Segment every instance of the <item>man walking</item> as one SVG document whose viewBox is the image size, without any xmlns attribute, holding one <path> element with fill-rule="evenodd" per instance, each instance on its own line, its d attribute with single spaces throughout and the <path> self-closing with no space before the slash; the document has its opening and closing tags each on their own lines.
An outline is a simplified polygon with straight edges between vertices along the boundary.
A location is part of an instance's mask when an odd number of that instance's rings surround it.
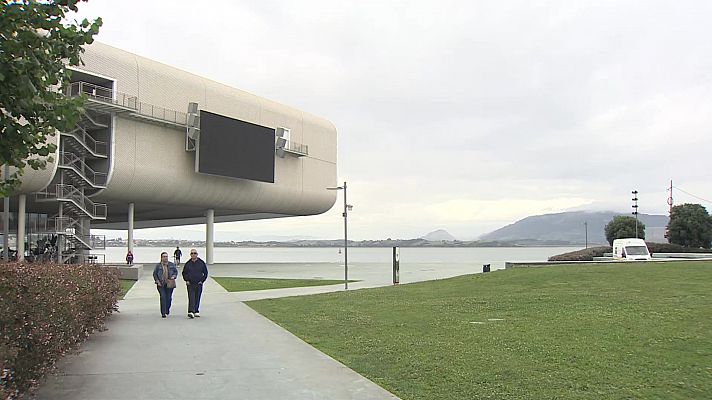
<svg viewBox="0 0 712 400">
<path fill-rule="evenodd" d="M 182 274 L 184 280 L 186 284 L 188 295 L 188 318 L 200 317 L 199 310 L 201 296 L 204 282 L 205 282 L 208 276 L 208 270 L 204 261 L 198 257 L 198 252 L 194 249 L 190 249 L 190 259 L 184 263 Z"/>
<path fill-rule="evenodd" d="M 179 247 L 180 246 L 177 246 L 175 251 L 174 252 L 174 261 L 176 266 L 179 266 L 180 264 L 180 260 L 182 256 L 182 252 Z"/>
</svg>

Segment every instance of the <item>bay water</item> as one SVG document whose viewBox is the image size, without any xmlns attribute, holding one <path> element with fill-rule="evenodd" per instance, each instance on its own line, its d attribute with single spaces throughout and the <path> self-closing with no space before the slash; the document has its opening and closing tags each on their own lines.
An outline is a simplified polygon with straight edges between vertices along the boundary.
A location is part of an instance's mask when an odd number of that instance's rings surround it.
<svg viewBox="0 0 712 400">
<path fill-rule="evenodd" d="M 513 262 L 522 261 L 546 261 L 550 256 L 581 249 L 579 245 L 576 247 L 529 247 L 457 248 L 400 248 L 400 264 L 492 264 L 493 268 L 502 267 L 505 261 Z M 214 263 L 343 263 L 344 259 L 343 249 L 333 248 L 232 247 L 214 247 Z M 348 263 L 367 263 L 390 264 L 392 259 L 392 248 L 348 248 Z M 155 263 L 159 261 L 161 252 L 166 251 L 172 261 L 175 247 L 134 247 L 134 263 L 143 264 Z M 123 247 L 110 247 L 102 251 L 94 251 L 93 254 L 103 254 L 106 263 L 124 263 L 127 249 Z M 189 247 L 181 247 L 184 262 L 189 258 Z M 205 259 L 205 248 L 197 247 L 200 257 Z"/>
</svg>

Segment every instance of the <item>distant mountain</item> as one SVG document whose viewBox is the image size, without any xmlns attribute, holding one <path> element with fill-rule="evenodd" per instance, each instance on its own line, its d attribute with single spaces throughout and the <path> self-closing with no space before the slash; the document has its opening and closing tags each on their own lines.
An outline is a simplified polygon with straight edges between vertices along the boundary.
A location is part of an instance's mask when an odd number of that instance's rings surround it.
<svg viewBox="0 0 712 400">
<path fill-rule="evenodd" d="M 572 244 L 583 244 L 586 239 L 586 229 L 584 223 L 587 223 L 588 239 L 588 244 L 606 244 L 604 228 L 615 216 L 628 214 L 609 211 L 599 212 L 577 211 L 540 215 L 527 217 L 523 219 L 487 234 L 481 236 L 478 240 L 487 241 L 525 241 L 529 240 L 548 241 L 557 241 L 568 242 Z M 664 215 L 657 215 L 639 214 L 639 219 L 646 225 L 646 240 L 654 242 L 666 242 L 664 235 L 665 228 L 668 222 L 668 217 Z"/>
<path fill-rule="evenodd" d="M 453 241 L 457 239 L 444 229 L 440 229 L 429 233 L 420 238 L 430 241 Z"/>
</svg>

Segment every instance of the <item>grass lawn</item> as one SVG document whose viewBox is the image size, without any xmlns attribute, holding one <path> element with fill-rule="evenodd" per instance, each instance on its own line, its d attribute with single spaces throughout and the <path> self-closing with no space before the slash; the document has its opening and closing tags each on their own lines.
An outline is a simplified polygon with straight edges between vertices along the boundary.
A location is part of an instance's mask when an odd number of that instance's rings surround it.
<svg viewBox="0 0 712 400">
<path fill-rule="evenodd" d="M 126 294 L 136 282 L 137 281 L 133 280 L 121 279 L 120 282 L 121 290 L 119 294 L 119 299 L 123 299 Z"/>
<path fill-rule="evenodd" d="M 320 280 L 298 279 L 278 279 L 256 278 L 219 277 L 212 278 L 229 292 L 253 291 L 260 290 L 286 288 L 299 287 L 318 286 L 339 284 L 343 284 L 345 280 Z M 350 283 L 355 281 L 349 280 Z"/>
<path fill-rule="evenodd" d="M 687 262 L 608 265 L 567 265 L 509 270 L 392 287 L 248 302 L 250 306 L 319 349 L 404 399 L 712 399 L 712 262 Z"/>
</svg>

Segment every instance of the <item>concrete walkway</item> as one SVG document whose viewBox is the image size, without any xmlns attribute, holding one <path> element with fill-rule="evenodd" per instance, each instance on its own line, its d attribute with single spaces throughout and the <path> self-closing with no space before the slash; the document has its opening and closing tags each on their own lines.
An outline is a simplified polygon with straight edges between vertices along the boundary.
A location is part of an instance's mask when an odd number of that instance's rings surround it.
<svg viewBox="0 0 712 400">
<path fill-rule="evenodd" d="M 158 294 L 151 276 L 152 267 L 147 267 L 141 278 L 119 304 L 120 312 L 112 315 L 107 324 L 108 331 L 93 334 L 82 346 L 78 354 L 69 355 L 60 362 L 57 373 L 49 377 L 40 387 L 35 398 L 59 400 L 112 399 L 398 399 L 394 395 L 307 344 L 242 303 L 243 299 L 286 296 L 344 289 L 341 285 L 334 286 L 245 293 L 228 293 L 211 279 L 206 282 L 201 307 L 201 318 L 187 319 L 187 296 L 184 284 L 180 279 L 174 293 L 171 314 L 166 320 L 160 317 Z M 236 274 L 234 265 L 211 266 L 211 276 L 236 276 L 249 273 L 244 270 Z M 328 268 L 326 275 L 340 273 L 338 268 L 322 264 L 319 268 Z M 364 282 L 357 286 L 378 286 L 389 281 L 384 278 L 384 282 Z M 259 275 L 259 270 L 253 270 L 253 275 Z"/>
</svg>

